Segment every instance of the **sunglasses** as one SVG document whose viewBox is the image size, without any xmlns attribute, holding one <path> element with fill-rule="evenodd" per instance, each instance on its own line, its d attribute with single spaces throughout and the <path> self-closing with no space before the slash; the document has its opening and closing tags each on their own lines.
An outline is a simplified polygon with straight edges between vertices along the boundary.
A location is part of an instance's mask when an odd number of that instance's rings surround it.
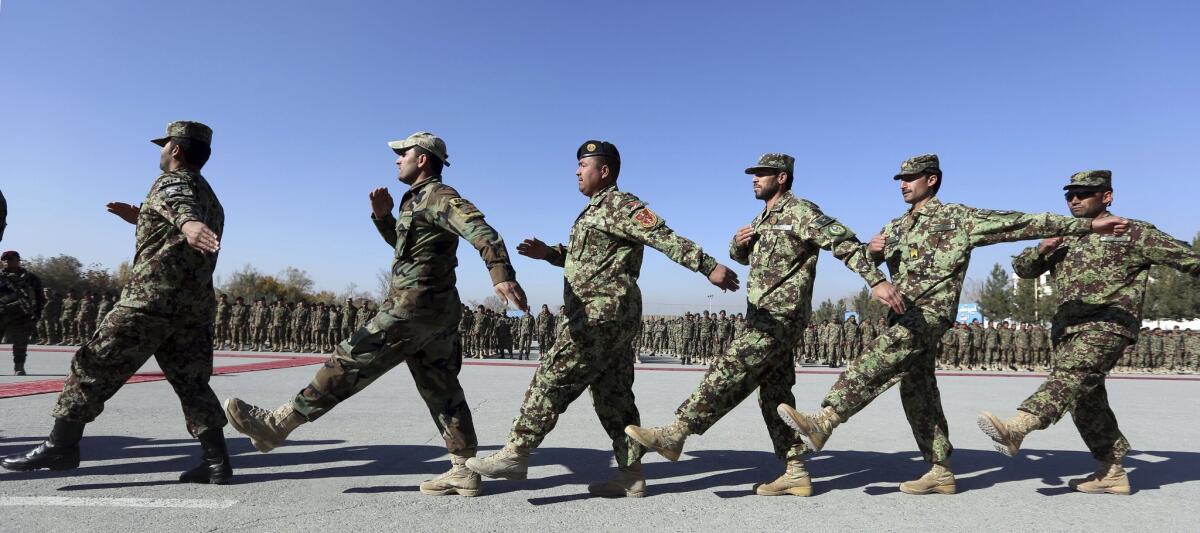
<svg viewBox="0 0 1200 533">
<path fill-rule="evenodd" d="M 1064 195 L 1066 201 L 1071 201 L 1076 198 L 1083 200 L 1088 199 L 1100 194 L 1100 191 L 1067 191 Z"/>
</svg>

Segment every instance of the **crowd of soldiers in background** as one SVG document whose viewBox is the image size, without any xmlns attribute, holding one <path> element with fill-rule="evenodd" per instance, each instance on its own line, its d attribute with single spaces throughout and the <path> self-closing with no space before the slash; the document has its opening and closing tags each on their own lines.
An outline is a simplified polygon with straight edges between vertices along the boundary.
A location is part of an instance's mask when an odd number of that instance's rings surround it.
<svg viewBox="0 0 1200 533">
<path fill-rule="evenodd" d="M 367 300 L 347 300 L 343 305 L 275 300 L 269 304 L 262 297 L 247 305 L 240 296 L 232 302 L 222 293 L 215 316 L 214 341 L 215 349 L 309 353 L 332 353 L 335 345 L 370 320 L 378 310 Z M 1052 347 L 1050 331 L 1041 325 L 1001 322 L 981 324 L 977 321 L 957 324 L 944 334 L 937 368 L 947 370 L 1016 371 L 1043 372 L 1049 370 Z M 635 353 L 676 357 L 682 365 L 709 365 L 745 327 L 744 315 L 704 312 L 676 317 L 645 317 L 635 343 Z M 465 356 L 475 358 L 501 357 L 528 360 L 534 347 L 552 346 L 563 307 L 556 316 L 544 304 L 538 314 L 510 317 L 479 305 L 474 310 L 464 305 L 459 326 Z M 92 335 L 116 302 L 116 295 L 69 290 L 64 297 L 46 288 L 46 304 L 36 327 L 37 345 L 77 345 Z M 1142 328 L 1137 343 L 1130 345 L 1114 372 L 1130 373 L 1200 373 L 1200 331 L 1175 328 Z M 886 326 L 884 319 L 860 324 L 853 315 L 844 320 L 810 324 L 797 344 L 796 363 L 841 367 L 859 358 Z"/>
</svg>

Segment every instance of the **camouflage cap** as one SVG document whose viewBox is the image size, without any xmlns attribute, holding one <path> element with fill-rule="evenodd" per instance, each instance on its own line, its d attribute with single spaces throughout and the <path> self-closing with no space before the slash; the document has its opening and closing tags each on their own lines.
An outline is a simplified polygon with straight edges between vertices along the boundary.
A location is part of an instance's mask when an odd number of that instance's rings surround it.
<svg viewBox="0 0 1200 533">
<path fill-rule="evenodd" d="M 440 159 L 445 166 L 449 166 L 448 156 L 446 144 L 441 138 L 429 132 L 420 131 L 408 136 L 405 140 L 392 141 L 388 143 L 389 147 L 398 154 L 402 154 L 406 150 L 415 146 L 420 147 L 429 152 Z"/>
<path fill-rule="evenodd" d="M 897 180 L 904 176 L 931 173 L 941 173 L 939 159 L 936 154 L 923 154 L 906 159 L 901 165 L 900 172 L 893 178 Z"/>
<path fill-rule="evenodd" d="M 795 158 L 787 154 L 779 153 L 765 153 L 758 160 L 757 165 L 749 167 L 745 169 L 745 174 L 753 174 L 762 169 L 772 169 L 780 171 L 784 171 L 794 178 L 794 166 Z"/>
<path fill-rule="evenodd" d="M 620 163 L 620 154 L 617 148 L 611 143 L 605 141 L 593 140 L 587 140 L 577 150 L 577 159 L 599 156 L 612 158 Z"/>
<path fill-rule="evenodd" d="M 151 141 L 160 146 L 164 146 L 173 137 L 185 138 L 194 140 L 211 146 L 213 130 L 208 126 L 202 123 L 193 121 L 175 121 L 168 124 L 166 128 L 166 136 Z"/>
<path fill-rule="evenodd" d="M 1097 188 L 1112 189 L 1111 179 L 1112 173 L 1108 170 L 1088 170 L 1075 173 L 1071 176 L 1069 184 L 1063 187 L 1064 191 L 1071 188 Z"/>
</svg>

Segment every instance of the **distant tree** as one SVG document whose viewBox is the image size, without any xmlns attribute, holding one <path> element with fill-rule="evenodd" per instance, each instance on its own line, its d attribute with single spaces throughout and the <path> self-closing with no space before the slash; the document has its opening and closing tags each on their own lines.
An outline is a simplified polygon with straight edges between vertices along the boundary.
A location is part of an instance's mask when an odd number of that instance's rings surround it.
<svg viewBox="0 0 1200 533">
<path fill-rule="evenodd" d="M 990 320 L 999 321 L 1013 316 L 1015 308 L 1008 272 L 997 262 L 979 290 L 978 301 L 982 314 Z"/>
<path fill-rule="evenodd" d="M 834 304 L 831 300 L 827 299 L 819 304 L 816 310 L 814 311 L 812 319 L 814 323 L 821 323 L 827 320 L 841 319 L 837 315 L 837 311 Z"/>
<path fill-rule="evenodd" d="M 1017 281 L 1016 293 L 1013 302 L 1013 312 L 1012 317 L 1020 322 L 1029 323 L 1033 323 L 1037 321 L 1038 310 L 1037 307 L 1037 300 L 1035 296 L 1035 280 L 1022 278 Z"/>
</svg>

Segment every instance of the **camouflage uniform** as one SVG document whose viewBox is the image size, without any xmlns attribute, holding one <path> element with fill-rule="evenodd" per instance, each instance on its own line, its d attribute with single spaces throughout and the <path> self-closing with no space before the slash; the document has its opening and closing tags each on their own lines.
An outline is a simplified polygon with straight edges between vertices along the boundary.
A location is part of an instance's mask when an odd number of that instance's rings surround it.
<svg viewBox="0 0 1200 533">
<path fill-rule="evenodd" d="M 214 321 L 215 329 L 214 333 L 215 349 L 224 349 L 227 342 L 231 342 L 231 336 L 229 330 L 231 315 L 231 305 L 225 298 L 221 298 L 218 303 L 214 312 Z"/>
<path fill-rule="evenodd" d="M 254 351 L 260 351 L 264 349 L 264 345 L 268 340 L 268 333 L 272 310 L 266 306 L 264 300 L 258 300 L 252 308 L 251 329 L 251 339 Z"/>
<path fill-rule="evenodd" d="M 752 221 L 755 237 L 749 245 L 739 246 L 734 239 L 730 244 L 730 258 L 750 267 L 747 309 L 747 329 L 733 341 L 731 348 L 716 359 L 695 391 L 676 411 L 677 418 L 685 423 L 692 433 L 702 434 L 758 388 L 759 406 L 777 457 L 782 460 L 795 459 L 807 451 L 797 432 L 788 427 L 777 414 L 776 408 L 780 403 L 796 404 L 791 388 L 795 383 L 794 354 L 806 328 L 811 311 L 811 299 L 820 249 L 828 250 L 871 285 L 884 281 L 884 277 L 866 256 L 862 247 L 852 231 L 824 213 L 814 204 L 787 191 Z M 780 165 L 791 174 L 794 159 L 783 154 L 764 154 L 759 165 Z"/>
<path fill-rule="evenodd" d="M 315 420 L 401 363 L 407 364 L 417 388 L 449 451 L 454 454 L 473 453 L 477 445 L 471 414 L 458 378 L 462 362 L 461 340 L 457 331 L 462 306 L 456 286 L 457 250 L 460 236 L 478 250 L 489 272 L 493 285 L 515 280 L 515 272 L 501 236 L 484 220 L 484 214 L 453 188 L 442 183 L 440 175 L 414 182 L 401 198 L 398 218 L 390 214 L 382 218 L 371 217 L 382 238 L 394 249 L 389 297 L 374 316 L 360 311 L 370 321 L 336 346 L 335 352 L 302 391 L 291 400 L 295 411 L 309 421 Z M 444 155 L 444 143 L 430 134 L 421 132 L 390 145 L 399 151 L 433 142 Z"/>
<path fill-rule="evenodd" d="M 1116 418 L 1109 406 L 1105 384 L 1106 375 L 1122 355 L 1126 345 L 1137 340 L 1149 269 L 1153 265 L 1165 265 L 1195 277 L 1200 276 L 1200 254 L 1146 222 L 1131 220 L 1123 236 L 1088 235 L 1064 239 L 1058 249 L 1043 255 L 1036 245 L 1027 249 L 1013 259 L 1014 273 L 1024 278 L 1034 278 L 1049 271 L 1059 305 L 1052 323 L 1052 334 L 1056 352 L 1050 374 L 1038 390 L 1021 404 L 1020 410 L 1038 417 L 1041 429 L 1050 426 L 1070 412 L 1082 438 L 1098 461 L 1119 464 L 1130 445 L 1118 428 Z M 1109 171 L 1079 172 L 1072 177 L 1072 184 L 1098 182 L 1111 184 Z"/>
<path fill-rule="evenodd" d="M 63 301 L 62 313 L 60 315 L 60 327 L 62 334 L 63 344 L 79 344 L 77 324 L 75 320 L 80 306 L 80 300 L 73 297 L 68 292 L 68 296 Z"/>
<path fill-rule="evenodd" d="M 881 232 L 885 239 L 883 255 L 874 261 L 887 263 L 893 282 L 908 302 L 906 314 L 889 317 L 890 328 L 882 332 L 874 348 L 840 376 L 824 400 L 823 405 L 832 408 L 844 422 L 892 386 L 898 377 L 902 405 L 922 455 L 927 462 L 945 465 L 952 451 L 934 371 L 936 352 L 940 338 L 955 316 L 972 249 L 979 246 L 1059 235 L 1081 235 L 1091 232 L 1090 221 L 1049 214 L 1029 214 L 979 209 L 957 204 L 943 204 L 934 196 L 921 207 L 891 221 Z M 937 156 L 928 155 L 911 158 L 901 166 L 901 176 L 937 168 Z"/>
<path fill-rule="evenodd" d="M 55 294 L 51 294 L 44 306 L 38 328 L 40 344 L 56 344 L 62 341 L 62 332 L 60 323 L 60 319 L 63 308 L 63 301 L 60 295 Z"/>
<path fill-rule="evenodd" d="M 271 309 L 270 327 L 271 337 L 270 341 L 272 350 L 278 352 L 284 350 L 287 342 L 286 331 L 286 324 L 289 322 L 290 316 L 289 310 L 285 303 L 277 300 Z"/>
<path fill-rule="evenodd" d="M 676 234 L 638 198 L 611 185 L 593 194 L 573 225 L 568 244 L 551 246 L 544 260 L 565 270 L 564 291 L 565 313 L 560 319 L 556 341 L 540 360 L 508 440 L 516 448 L 535 449 L 556 424 L 559 416 L 585 390 L 590 390 L 595 410 L 606 433 L 611 437 L 617 464 L 622 469 L 640 461 L 645 449 L 623 433 L 626 426 L 641 424 L 632 389 L 634 378 L 632 339 L 641 315 L 641 295 L 637 282 L 643 259 L 644 246 L 651 246 L 686 268 L 708 275 L 718 263 L 693 242 Z"/>
<path fill-rule="evenodd" d="M 27 357 L 27 348 L 31 335 L 35 332 L 37 320 L 46 305 L 46 300 L 42 284 L 38 277 L 24 268 L 19 268 L 15 271 L 10 271 L 4 267 L 0 271 L 0 342 L 6 338 L 12 346 L 14 369 L 24 372 L 24 364 Z"/>
<path fill-rule="evenodd" d="M 249 307 L 242 303 L 235 301 L 230 311 L 229 329 L 232 342 L 232 349 L 239 350 L 243 349 L 246 342 L 249 312 Z"/>
<path fill-rule="evenodd" d="M 91 422 L 102 412 L 105 403 L 152 355 L 181 402 L 188 431 L 194 436 L 225 426 L 226 417 L 209 384 L 213 362 L 213 320 L 216 304 L 212 279 L 218 253 L 201 253 L 189 246 L 180 228 L 189 221 L 200 221 L 219 236 L 223 233 L 224 212 L 210 185 L 197 170 L 181 169 L 160 174 L 140 208 L 136 228 L 136 250 L 130 276 L 119 301 L 96 334 L 75 353 L 62 391 L 53 410 L 53 416 L 75 422 Z M 207 127 L 193 123 L 172 123 L 168 132 L 180 137 L 202 135 L 206 144 L 212 133 Z"/>
</svg>

